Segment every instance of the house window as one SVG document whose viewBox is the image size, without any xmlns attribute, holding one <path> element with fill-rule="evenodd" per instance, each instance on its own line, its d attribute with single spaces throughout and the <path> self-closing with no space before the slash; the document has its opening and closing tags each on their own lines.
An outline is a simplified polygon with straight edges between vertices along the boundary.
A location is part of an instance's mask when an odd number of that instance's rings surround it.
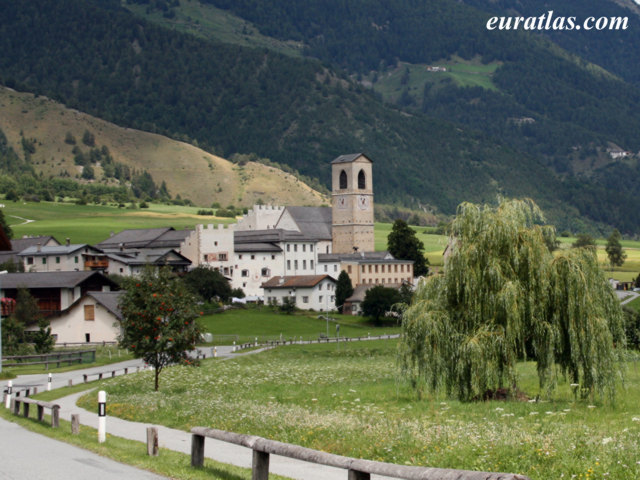
<svg viewBox="0 0 640 480">
<path fill-rule="evenodd" d="M 326 265 L 324 265 L 324 271 L 325 273 L 328 272 L 328 266 Z"/>
<path fill-rule="evenodd" d="M 223 270 L 223 274 L 227 276 L 229 275 L 229 269 L 228 267 L 224 267 Z"/>
<path fill-rule="evenodd" d="M 394 272 L 397 273 L 398 271 L 398 266 L 399 265 L 395 264 Z"/>
<path fill-rule="evenodd" d="M 286 249 L 288 253 L 290 250 L 290 244 L 287 244 L 287 248 Z"/>
<path fill-rule="evenodd" d="M 334 303 L 335 301 L 335 296 L 332 295 L 331 298 L 331 302 Z"/>
<path fill-rule="evenodd" d="M 274 260 L 275 260 L 275 255 L 271 255 L 271 259 Z"/>
<path fill-rule="evenodd" d="M 291 261 L 289 260 L 287 260 L 287 270 L 290 270 L 291 268 Z"/>
<path fill-rule="evenodd" d="M 297 249 L 298 245 L 296 244 L 294 244 L 294 252 L 297 252 Z"/>
<path fill-rule="evenodd" d="M 401 265 L 400 267 L 400 271 L 403 272 L 404 272 L 404 265 Z"/>
<path fill-rule="evenodd" d="M 323 299 L 323 297 L 321 294 L 319 297 L 319 303 L 322 303 Z"/>
<path fill-rule="evenodd" d="M 306 268 L 307 263 L 306 260 L 303 260 L 303 269 L 307 269 Z"/>
<path fill-rule="evenodd" d="M 119 268 L 119 272 L 122 273 L 124 272 L 124 269 L 123 268 Z"/>
<path fill-rule="evenodd" d="M 381 272 L 384 273 L 385 271 L 385 265 L 381 265 Z"/>
<path fill-rule="evenodd" d="M 313 244 L 310 244 L 309 247 L 309 251 L 312 252 L 313 250 Z"/>
<path fill-rule="evenodd" d="M 239 254 L 238 257 L 240 260 L 244 257 L 243 256 L 242 254 Z"/>
<path fill-rule="evenodd" d="M 47 262 L 47 261 L 46 257 L 43 257 L 42 259 L 42 263 L 44 266 Z"/>
<path fill-rule="evenodd" d="M 214 246 L 218 246 L 218 242 L 216 241 L 214 241 Z"/>
<path fill-rule="evenodd" d="M 337 272 L 337 267 L 339 266 L 335 265 L 334 266 L 334 272 Z"/>
<path fill-rule="evenodd" d="M 298 268 L 298 260 L 294 260 L 294 269 L 297 270 Z"/>
<path fill-rule="evenodd" d="M 74 263 L 77 264 L 79 263 L 79 258 L 80 257 L 76 256 L 74 258 Z"/>
<path fill-rule="evenodd" d="M 372 265 L 368 265 L 368 273 L 372 273 Z"/>
<path fill-rule="evenodd" d="M 363 272 L 361 273 L 365 273 L 365 265 L 362 265 L 361 271 Z"/>
<path fill-rule="evenodd" d="M 34 258 L 32 257 L 28 257 L 27 260 L 27 264 L 29 265 L 33 265 L 34 261 Z"/>
<path fill-rule="evenodd" d="M 375 265 L 375 273 L 378 273 L 378 265 Z"/>
<path fill-rule="evenodd" d="M 220 253 L 218 256 L 218 260 L 221 261 L 227 261 L 227 253 Z"/>
<path fill-rule="evenodd" d="M 305 304 L 309 302 L 309 297 L 307 296 L 303 296 L 302 299 L 303 303 L 305 303 Z"/>
<path fill-rule="evenodd" d="M 270 276 L 270 270 L 267 268 L 262 268 L 261 273 L 261 274 L 263 277 L 267 277 Z"/>
<path fill-rule="evenodd" d="M 247 269 L 243 269 L 241 273 L 241 276 L 244 277 L 249 277 L 249 270 Z"/>
<path fill-rule="evenodd" d="M 85 321 L 94 321 L 95 319 L 95 305 L 85 305 L 84 308 L 84 317 Z"/>
<path fill-rule="evenodd" d="M 322 283 L 320 283 L 318 287 L 318 290 L 321 291 L 322 289 Z"/>
<path fill-rule="evenodd" d="M 313 271 L 314 267 L 314 261 L 312 260 L 310 260 L 310 269 L 312 269 Z"/>
<path fill-rule="evenodd" d="M 251 255 L 251 260 L 255 260 L 255 255 Z"/>
<path fill-rule="evenodd" d="M 348 274 L 351 274 L 352 273 L 352 269 L 351 265 L 349 265 L 347 266 Z"/>
<path fill-rule="evenodd" d="M 56 258 L 56 264 L 60 264 L 60 258 L 58 255 Z"/>
</svg>

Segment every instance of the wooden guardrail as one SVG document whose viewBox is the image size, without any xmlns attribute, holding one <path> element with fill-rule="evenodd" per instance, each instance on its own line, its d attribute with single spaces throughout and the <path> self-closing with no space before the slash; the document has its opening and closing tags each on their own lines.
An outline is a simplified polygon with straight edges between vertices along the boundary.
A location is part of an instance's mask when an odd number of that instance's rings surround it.
<svg viewBox="0 0 640 480">
<path fill-rule="evenodd" d="M 399 465 L 381 462 L 346 457 L 249 435 L 241 434 L 203 427 L 195 427 L 191 429 L 192 435 L 191 464 L 195 467 L 203 467 L 205 438 L 211 438 L 247 447 L 253 450 L 252 474 L 252 480 L 268 480 L 269 474 L 269 458 L 270 454 L 292 458 L 303 461 L 344 469 L 348 472 L 348 480 L 370 480 L 371 474 L 408 480 L 530 480 L 525 476 L 516 474 L 484 472 Z"/>
<path fill-rule="evenodd" d="M 11 399 L 13 406 L 13 411 L 15 415 L 20 415 L 20 405 L 23 405 L 23 415 L 25 418 L 29 416 L 29 407 L 32 403 L 37 406 L 37 417 L 39 421 L 44 421 L 44 412 L 45 408 L 51 410 L 51 426 L 55 428 L 59 427 L 59 415 L 60 405 L 48 402 L 37 400 L 27 397 L 15 397 Z"/>
<path fill-rule="evenodd" d="M 106 370 L 101 372 L 98 372 L 83 374 L 83 379 L 84 383 L 88 382 L 90 376 L 97 376 L 97 379 L 100 380 L 102 379 L 104 375 L 108 375 L 110 374 L 112 378 L 116 376 L 116 372 L 120 369 L 114 369 L 110 370 Z M 129 366 L 122 369 L 124 375 L 129 374 Z M 140 367 L 130 367 L 136 369 L 136 373 L 140 371 Z"/>
<path fill-rule="evenodd" d="M 3 366 L 8 367 L 14 367 L 32 365 L 44 365 L 47 370 L 50 364 L 56 364 L 56 367 L 60 367 L 60 363 L 67 363 L 70 365 L 74 363 L 82 363 L 86 356 L 90 359 L 87 363 L 95 362 L 96 354 L 96 350 L 80 350 L 82 351 L 62 352 L 48 354 L 17 356 L 8 356 L 3 358 Z"/>
</svg>

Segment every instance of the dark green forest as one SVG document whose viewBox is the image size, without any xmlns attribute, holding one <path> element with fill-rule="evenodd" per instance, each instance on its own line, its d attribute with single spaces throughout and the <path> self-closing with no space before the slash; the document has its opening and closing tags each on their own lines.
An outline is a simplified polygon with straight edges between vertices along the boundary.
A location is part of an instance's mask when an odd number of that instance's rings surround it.
<svg viewBox="0 0 640 480">
<path fill-rule="evenodd" d="M 571 176 L 567 159 L 576 146 L 599 147 L 610 141 L 635 149 L 639 148 L 640 98 L 636 89 L 608 75 L 593 75 L 579 65 L 549 51 L 546 40 L 521 35 L 487 36 L 475 10 L 447 1 L 422 2 L 342 1 L 323 2 L 207 0 L 251 19 L 263 32 L 278 38 L 303 39 L 312 58 L 294 59 L 273 52 L 207 41 L 161 28 L 131 14 L 114 1 L 48 0 L 0 1 L 0 82 L 12 88 L 48 96 L 73 107 L 117 124 L 188 140 L 221 156 L 256 153 L 329 184 L 329 162 L 340 154 L 363 151 L 375 161 L 376 201 L 413 206 L 428 205 L 450 215 L 460 201 L 493 202 L 497 195 L 533 197 L 561 228 L 580 229 L 587 222 L 616 226 L 626 234 L 640 231 L 640 215 L 619 205 L 631 204 L 637 193 L 638 166 L 613 165 L 586 178 Z M 432 93 L 425 88 L 423 108 L 404 111 L 385 103 L 351 78 L 353 73 L 405 61 L 424 62 L 454 53 L 466 58 L 479 55 L 486 60 L 506 61 L 494 76 L 499 93 L 449 86 Z M 536 124 L 515 128 L 506 120 L 515 116 L 532 116 Z M 611 188 L 623 170 L 627 181 Z"/>
</svg>

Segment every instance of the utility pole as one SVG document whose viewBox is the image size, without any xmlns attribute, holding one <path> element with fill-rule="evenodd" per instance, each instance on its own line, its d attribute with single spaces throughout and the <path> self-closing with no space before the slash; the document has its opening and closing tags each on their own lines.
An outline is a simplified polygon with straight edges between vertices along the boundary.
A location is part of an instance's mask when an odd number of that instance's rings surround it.
<svg viewBox="0 0 640 480">
<path fill-rule="evenodd" d="M 0 303 L 0 374 L 2 371 L 2 309 L 1 300 Z M 6 270 L 1 272 L 0 271 L 0 275 L 8 273 Z M 0 290 L 1 292 L 1 287 Z"/>
</svg>

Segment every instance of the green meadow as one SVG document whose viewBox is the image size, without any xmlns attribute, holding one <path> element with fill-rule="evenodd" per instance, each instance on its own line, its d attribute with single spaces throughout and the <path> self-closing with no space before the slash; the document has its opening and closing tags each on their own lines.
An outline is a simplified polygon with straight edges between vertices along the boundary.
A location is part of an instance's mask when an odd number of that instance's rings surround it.
<svg viewBox="0 0 640 480">
<path fill-rule="evenodd" d="M 109 413 L 126 419 L 156 423 L 187 430 L 195 426 L 204 426 L 265 437 L 338 454 L 402 464 L 450 468 L 521 473 L 533 479 L 637 479 L 640 475 L 640 410 L 637 399 L 640 394 L 640 369 L 637 356 L 628 361 L 625 386 L 620 388 L 615 406 L 596 399 L 577 400 L 567 381 L 560 377 L 553 397 L 536 400 L 539 393 L 534 363 L 519 364 L 519 387 L 527 396 L 518 400 L 463 403 L 438 395 L 419 400 L 408 384 L 400 379 L 396 365 L 397 340 L 286 346 L 262 353 L 223 361 L 205 359 L 200 367 L 173 367 L 162 372 L 160 392 L 153 392 L 152 372 L 117 378 L 104 383 L 110 402 Z M 95 409 L 95 395 L 87 395 L 79 402 L 84 408 Z"/>
<path fill-rule="evenodd" d="M 362 337 L 395 334 L 400 333 L 400 327 L 396 325 L 378 326 L 372 324 L 362 317 L 346 315 L 330 314 L 328 322 L 323 315 L 317 313 L 301 312 L 289 315 L 276 313 L 266 306 L 262 308 L 246 308 L 233 309 L 220 313 L 201 317 L 200 322 L 205 330 L 214 335 L 214 343 L 221 344 L 229 344 L 233 341 L 244 343 L 254 341 L 257 337 L 259 342 L 278 340 L 317 340 L 322 337 L 335 338 L 339 328 L 339 337 Z"/>
</svg>

